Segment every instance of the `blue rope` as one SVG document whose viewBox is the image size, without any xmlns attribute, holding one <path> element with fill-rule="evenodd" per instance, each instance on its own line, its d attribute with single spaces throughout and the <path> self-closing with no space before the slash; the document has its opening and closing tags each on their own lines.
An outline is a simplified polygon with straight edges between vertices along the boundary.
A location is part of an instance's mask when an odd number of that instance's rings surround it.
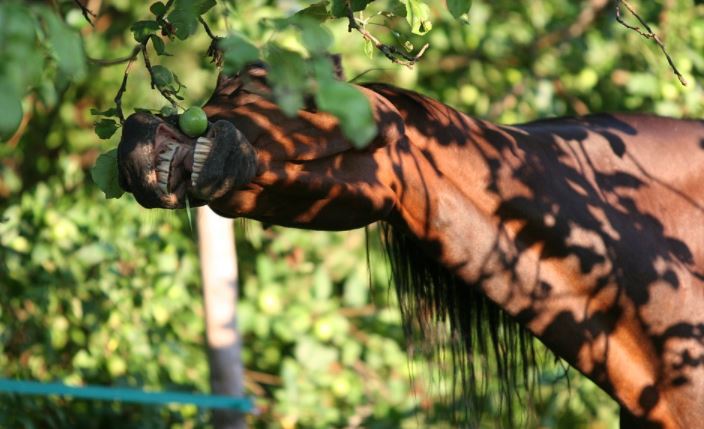
<svg viewBox="0 0 704 429">
<path fill-rule="evenodd" d="M 219 395 L 211 395 L 175 392 L 148 392 L 138 389 L 95 386 L 70 386 L 60 383 L 48 383 L 2 379 L 0 377 L 0 393 L 11 393 L 23 395 L 58 395 L 89 399 L 149 404 L 193 404 L 201 408 L 222 408 L 238 410 L 244 413 L 251 413 L 254 407 L 251 399 L 247 397 L 231 397 Z"/>
</svg>

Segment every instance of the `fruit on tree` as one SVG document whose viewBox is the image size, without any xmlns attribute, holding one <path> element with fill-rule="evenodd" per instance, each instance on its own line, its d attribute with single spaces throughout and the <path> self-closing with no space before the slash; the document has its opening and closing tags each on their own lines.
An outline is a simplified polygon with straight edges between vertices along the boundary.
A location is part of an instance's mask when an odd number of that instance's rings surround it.
<svg viewBox="0 0 704 429">
<path fill-rule="evenodd" d="M 179 126 L 181 130 L 190 137 L 194 137 L 202 135 L 206 130 L 208 126 L 208 121 L 205 112 L 199 107 L 194 106 L 187 109 L 179 118 Z"/>
</svg>

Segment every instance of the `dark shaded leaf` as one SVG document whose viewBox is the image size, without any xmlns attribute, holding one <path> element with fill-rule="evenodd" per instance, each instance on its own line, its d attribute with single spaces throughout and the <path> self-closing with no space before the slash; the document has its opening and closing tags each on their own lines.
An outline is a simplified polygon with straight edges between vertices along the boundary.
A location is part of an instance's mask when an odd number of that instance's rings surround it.
<svg viewBox="0 0 704 429">
<path fill-rule="evenodd" d="M 153 81 L 158 88 L 164 88 L 174 82 L 174 75 L 169 69 L 164 66 L 160 65 L 153 65 L 152 68 Z"/>
<path fill-rule="evenodd" d="M 150 11 L 156 16 L 163 16 L 166 11 L 166 9 L 165 4 L 160 1 L 156 2 L 150 6 Z"/>
<path fill-rule="evenodd" d="M 331 12 L 334 17 L 347 17 L 347 10 L 348 0 L 332 0 L 331 8 Z M 368 4 L 374 0 L 353 0 L 349 2 L 350 9 L 354 12 L 360 11 L 365 9 Z"/>
<path fill-rule="evenodd" d="M 134 39 L 139 43 L 145 43 L 149 37 L 159 30 L 159 26 L 157 22 L 152 20 L 136 21 L 130 28 L 133 34 Z"/>
<path fill-rule="evenodd" d="M 195 33 L 198 27 L 198 17 L 202 14 L 206 12 L 216 4 L 215 0 L 175 0 L 172 11 L 168 14 L 168 20 L 174 27 L 174 33 L 179 39 L 183 40 Z"/>
<path fill-rule="evenodd" d="M 154 48 L 158 55 L 168 55 L 165 50 L 165 45 L 162 39 L 157 35 L 151 35 L 150 38 L 154 47 Z"/>
<path fill-rule="evenodd" d="M 22 120 L 23 114 L 20 98 L 16 95 L 14 91 L 9 88 L 7 84 L 0 82 L 0 141 L 4 141 L 12 136 L 18 128 Z"/>
<path fill-rule="evenodd" d="M 102 119 L 95 124 L 95 131 L 99 138 L 104 139 L 108 139 L 114 134 L 118 127 L 118 125 L 115 120 L 109 119 Z"/>
<path fill-rule="evenodd" d="M 97 158 L 96 163 L 91 170 L 91 177 L 94 182 L 105 194 L 106 198 L 120 198 L 124 192 L 119 185 L 118 176 L 117 153 L 117 149 L 113 149 L 102 154 Z"/>
<path fill-rule="evenodd" d="M 447 8 L 454 18 L 458 19 L 469 12 L 472 4 L 472 0 L 447 0 Z"/>
<path fill-rule="evenodd" d="M 99 111 L 99 110 L 95 108 L 91 108 L 90 111 L 91 115 L 98 116 L 115 117 L 117 116 L 117 112 L 116 108 L 112 107 L 114 108 L 110 108 L 103 111 Z"/>
</svg>

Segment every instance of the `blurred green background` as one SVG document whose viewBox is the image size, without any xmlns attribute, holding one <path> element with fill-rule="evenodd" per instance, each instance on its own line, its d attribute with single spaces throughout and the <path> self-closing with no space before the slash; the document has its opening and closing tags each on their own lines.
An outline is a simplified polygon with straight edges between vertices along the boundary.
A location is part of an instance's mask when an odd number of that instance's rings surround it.
<svg viewBox="0 0 704 429">
<path fill-rule="evenodd" d="M 10 94 L 23 101 L 20 131 L 0 139 L 0 361 L 1 377 L 136 387 L 158 390 L 208 391 L 208 378 L 195 236 L 185 212 L 146 211 L 128 195 L 107 201 L 88 174 L 98 154 L 117 145 L 119 134 L 102 141 L 94 133 L 91 108 L 110 109 L 127 65 L 102 66 L 81 56 L 81 48 L 92 59 L 111 59 L 129 55 L 135 43 L 129 26 L 150 16 L 149 2 L 124 0 L 88 1 L 88 7 L 100 14 L 91 27 L 73 1 L 0 3 L 0 115 L 9 122 L 17 111 Z M 331 51 L 341 53 L 348 79 L 364 73 L 358 81 L 385 81 L 430 95 L 472 115 L 508 123 L 559 115 L 606 111 L 641 111 L 681 117 L 704 117 L 701 78 L 704 71 L 704 6 L 691 0 L 633 1 L 634 6 L 662 37 L 689 86 L 680 85 L 657 46 L 616 23 L 612 2 L 559 0 L 475 0 L 466 20 L 454 20 L 440 1 L 427 1 L 432 31 L 414 36 L 403 19 L 384 26 L 384 16 L 374 14 L 395 2 L 375 1 L 362 15 L 370 20 L 367 29 L 387 43 L 416 50 L 426 41 L 431 47 L 414 69 L 394 65 L 368 47 L 357 33 L 348 33 L 345 19 L 325 23 L 336 37 Z M 365 232 L 323 233 L 264 227 L 256 222 L 239 223 L 237 239 L 241 277 L 240 325 L 243 333 L 247 392 L 255 397 L 262 413 L 249 419 L 254 428 L 402 428 L 454 426 L 432 410 L 443 406 L 444 381 L 431 375 L 422 359 L 408 361 L 400 321 L 374 225 L 370 229 L 370 268 L 365 261 Z M 92 401 L 1 395 L 0 428 L 210 428 L 208 413 L 189 406 L 152 407 Z M 534 416 L 524 425 L 537 428 L 617 428 L 617 406 L 586 379 L 546 357 L 544 375 L 539 381 L 537 398 L 517 401 L 515 408 Z M 216 34 L 238 31 L 258 45 L 274 36 L 270 19 L 288 16 L 312 2 L 244 0 L 219 3 L 204 16 Z M 166 50 L 174 56 L 153 56 L 152 61 L 172 69 L 184 85 L 184 105 L 202 105 L 214 86 L 217 71 L 205 55 L 210 39 L 200 27 L 191 38 L 166 42 Z M 150 87 L 148 74 L 139 60 L 133 68 L 123 102 L 127 114 L 135 107 L 161 109 L 167 102 Z M 482 428 L 499 427 L 500 412 L 493 407 L 491 384 Z M 296 46 L 296 35 L 283 31 L 275 35 L 282 44 Z"/>
</svg>

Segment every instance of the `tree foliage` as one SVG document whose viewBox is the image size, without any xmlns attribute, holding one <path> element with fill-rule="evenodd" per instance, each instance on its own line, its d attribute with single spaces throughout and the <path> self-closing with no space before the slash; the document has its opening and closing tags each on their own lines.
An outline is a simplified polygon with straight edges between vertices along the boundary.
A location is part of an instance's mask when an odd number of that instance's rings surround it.
<svg viewBox="0 0 704 429">
<path fill-rule="evenodd" d="M 224 53 L 223 66 L 232 73 L 253 59 L 269 62 L 278 103 L 292 114 L 308 94 L 336 115 L 361 146 L 371 133 L 363 105 L 347 83 L 334 80 L 325 52 L 340 53 L 348 79 L 384 81 L 423 92 L 476 116 L 509 123 L 556 115 L 635 110 L 675 116 L 703 117 L 701 77 L 704 71 L 704 6 L 693 2 L 633 2 L 640 16 L 660 35 L 689 86 L 680 86 L 658 47 L 616 22 L 610 1 L 384 1 L 274 2 L 265 0 L 143 2 L 120 0 L 105 2 L 88 23 L 74 1 L 0 3 L 0 291 L 0 362 L 4 377 L 146 387 L 157 390 L 206 390 L 207 384 L 194 238 L 185 213 L 145 212 L 130 197 L 106 200 L 93 183 L 111 183 L 110 175 L 89 177 L 98 154 L 116 147 L 121 116 L 139 108 L 156 112 L 203 104 L 214 86 L 217 69 L 206 54 L 213 42 L 199 18 L 205 22 Z M 415 377 L 409 381 L 406 351 L 393 298 L 387 290 L 385 261 L 371 245 L 372 287 L 368 287 L 362 232 L 331 234 L 270 228 L 251 222 L 239 234 L 243 290 L 240 319 L 245 342 L 248 388 L 264 412 L 251 420 L 256 427 L 446 427 L 450 424 L 429 410 L 442 408 L 443 380 L 429 375 L 421 355 L 414 358 Z M 0 407 L 0 427 L 208 427 L 207 414 L 190 407 L 161 408 L 58 399 L 3 396 Z M 546 361 L 549 377 L 540 381 L 543 396 L 534 403 L 517 405 L 535 413 L 534 427 L 615 427 L 616 407 L 591 384 L 572 372 L 569 389 L 560 366 Z M 489 385 L 487 428 L 502 420 L 493 404 Z M 628 23 L 641 25 L 625 13 Z"/>
</svg>

